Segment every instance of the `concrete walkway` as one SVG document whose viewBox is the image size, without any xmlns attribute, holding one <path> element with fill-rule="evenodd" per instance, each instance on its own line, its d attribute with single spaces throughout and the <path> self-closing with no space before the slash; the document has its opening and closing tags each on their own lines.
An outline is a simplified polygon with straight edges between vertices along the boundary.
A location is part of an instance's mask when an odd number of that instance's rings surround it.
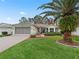
<svg viewBox="0 0 79 59">
<path fill-rule="evenodd" d="M 16 45 L 16 44 L 21 42 L 25 40 L 31 36 L 29 35 L 11 35 L 13 36 L 9 36 L 0 38 L 0 53 L 13 46 Z"/>
</svg>

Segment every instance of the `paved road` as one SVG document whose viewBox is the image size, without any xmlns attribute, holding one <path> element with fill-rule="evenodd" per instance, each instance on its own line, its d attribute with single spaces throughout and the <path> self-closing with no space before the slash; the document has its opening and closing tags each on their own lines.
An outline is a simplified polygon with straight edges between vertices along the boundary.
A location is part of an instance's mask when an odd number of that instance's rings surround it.
<svg viewBox="0 0 79 59">
<path fill-rule="evenodd" d="M 29 35 L 11 35 L 13 36 L 4 37 L 0 38 L 0 52 L 2 52 L 11 47 L 17 44 L 18 43 L 19 43 L 29 38 L 31 36 Z"/>
</svg>

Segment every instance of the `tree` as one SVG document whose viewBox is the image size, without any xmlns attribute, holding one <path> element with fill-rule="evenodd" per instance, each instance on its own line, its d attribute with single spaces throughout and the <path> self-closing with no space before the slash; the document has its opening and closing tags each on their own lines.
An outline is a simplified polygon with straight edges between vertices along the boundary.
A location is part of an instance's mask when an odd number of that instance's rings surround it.
<svg viewBox="0 0 79 59">
<path fill-rule="evenodd" d="M 36 15 L 34 18 L 34 23 L 37 24 L 43 24 L 43 17 L 39 15 Z"/>
<path fill-rule="evenodd" d="M 53 22 L 54 22 L 52 18 L 45 17 L 39 16 L 41 15 L 37 15 L 33 18 L 28 18 L 28 21 L 33 23 L 36 24 L 53 24 Z"/>
<path fill-rule="evenodd" d="M 28 18 L 28 21 L 34 23 L 34 18 Z"/>
<path fill-rule="evenodd" d="M 55 21 L 54 19 L 55 23 L 57 20 L 61 20 L 59 22 L 59 26 L 64 35 L 64 39 L 63 37 L 64 40 L 62 41 L 68 42 L 72 42 L 71 33 L 71 32 L 75 30 L 77 26 L 77 18 L 75 17 L 79 12 L 78 13 L 79 7 L 78 5 L 79 1 L 79 0 L 53 0 L 52 2 L 45 4 L 38 8 L 46 9 L 50 11 L 46 11 L 40 14 L 44 14 L 44 17 L 49 16 L 54 16 L 55 17 Z"/>
<path fill-rule="evenodd" d="M 53 23 L 53 19 L 51 18 L 43 17 L 39 15 L 37 15 L 31 20 L 33 20 L 35 24 L 52 24 Z"/>
<path fill-rule="evenodd" d="M 25 18 L 27 17 L 20 17 L 22 18 L 18 21 L 21 23 L 24 23 L 29 21 Z"/>
</svg>

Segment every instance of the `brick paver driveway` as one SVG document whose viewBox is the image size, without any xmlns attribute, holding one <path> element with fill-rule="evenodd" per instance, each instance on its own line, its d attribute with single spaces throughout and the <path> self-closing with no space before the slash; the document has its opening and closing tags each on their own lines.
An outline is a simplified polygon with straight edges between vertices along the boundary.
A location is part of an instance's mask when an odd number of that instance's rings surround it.
<svg viewBox="0 0 79 59">
<path fill-rule="evenodd" d="M 20 35 L 15 35 L 4 37 L 0 38 L 0 52 L 2 52 L 11 47 L 17 44 L 18 43 L 19 43 L 29 38 L 31 36 L 27 34 L 28 35 L 22 35 L 24 34 Z"/>
</svg>

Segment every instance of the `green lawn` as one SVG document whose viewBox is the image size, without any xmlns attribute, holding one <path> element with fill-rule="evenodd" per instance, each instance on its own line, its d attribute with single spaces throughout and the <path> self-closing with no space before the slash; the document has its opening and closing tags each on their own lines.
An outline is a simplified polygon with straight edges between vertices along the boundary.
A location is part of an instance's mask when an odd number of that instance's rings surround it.
<svg viewBox="0 0 79 59">
<path fill-rule="evenodd" d="M 58 36 L 53 36 L 53 37 L 39 38 L 34 38 L 30 39 L 18 44 L 15 46 L 0 54 L 0 59 L 79 59 L 79 48 L 74 48 L 66 46 L 60 45 L 56 43 L 56 40 L 62 39 L 62 37 Z M 79 38 L 79 37 L 78 37 L 74 37 L 75 41 L 76 39 L 77 38 L 78 41 Z"/>
</svg>

